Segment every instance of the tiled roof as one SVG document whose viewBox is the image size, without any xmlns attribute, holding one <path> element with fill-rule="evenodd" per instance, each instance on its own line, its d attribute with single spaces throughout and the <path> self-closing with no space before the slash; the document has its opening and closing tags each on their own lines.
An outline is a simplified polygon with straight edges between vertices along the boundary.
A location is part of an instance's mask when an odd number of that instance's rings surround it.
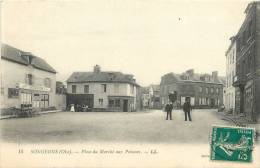
<svg viewBox="0 0 260 168">
<path fill-rule="evenodd" d="M 210 83 L 225 84 L 225 77 L 222 77 L 218 76 L 218 77 L 213 79 L 211 74 L 201 74 L 195 73 L 192 75 L 188 75 L 187 73 L 177 74 L 173 73 L 169 73 L 165 75 L 164 74 L 162 82 L 165 84 L 169 84 L 175 82 L 203 82 Z M 203 80 L 203 77 L 208 77 L 211 79 L 209 80 Z M 188 78 L 185 78 L 185 76 L 188 76 Z"/>
<path fill-rule="evenodd" d="M 73 83 L 90 82 L 112 82 L 125 83 L 129 83 L 140 86 L 135 82 L 135 80 L 133 77 L 133 75 L 125 74 L 124 74 L 120 72 L 102 71 L 104 72 L 74 72 L 67 80 L 68 83 Z"/>
<path fill-rule="evenodd" d="M 21 54 L 25 53 L 27 53 L 23 51 L 6 44 L 2 44 L 1 55 L 1 59 L 9 60 L 10 61 L 25 65 L 31 65 L 35 68 L 45 71 L 53 73 L 56 73 L 55 69 L 50 66 L 46 61 L 39 57 L 33 55 L 29 53 L 32 58 L 31 64 L 28 60 L 21 56 Z"/>
</svg>

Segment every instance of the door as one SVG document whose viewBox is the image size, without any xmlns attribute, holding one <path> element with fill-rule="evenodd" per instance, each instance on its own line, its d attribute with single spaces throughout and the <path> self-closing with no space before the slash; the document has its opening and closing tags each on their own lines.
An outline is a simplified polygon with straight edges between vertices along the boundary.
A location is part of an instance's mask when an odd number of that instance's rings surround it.
<svg viewBox="0 0 260 168">
<path fill-rule="evenodd" d="M 123 111 L 126 112 L 128 111 L 128 100 L 124 100 L 123 103 Z"/>
<path fill-rule="evenodd" d="M 215 105 L 215 99 L 211 99 L 211 107 L 213 108 Z"/>
</svg>

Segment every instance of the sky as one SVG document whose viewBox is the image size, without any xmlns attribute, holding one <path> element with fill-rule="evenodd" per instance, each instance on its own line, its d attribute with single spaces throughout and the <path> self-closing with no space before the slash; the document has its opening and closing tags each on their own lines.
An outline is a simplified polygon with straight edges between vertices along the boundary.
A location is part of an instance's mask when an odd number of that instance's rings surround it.
<svg viewBox="0 0 260 168">
<path fill-rule="evenodd" d="M 2 5 L 2 41 L 17 48 L 30 52 L 44 59 L 58 71 L 57 80 L 64 81 L 68 78 L 71 73 L 75 71 L 93 71 L 93 66 L 97 64 L 101 66 L 101 70 L 108 71 L 118 71 L 133 74 L 140 85 L 145 86 L 152 84 L 159 84 L 162 75 L 170 72 L 181 73 L 189 69 L 194 69 L 196 73 L 210 73 L 216 70 L 221 76 L 225 76 L 225 68 L 226 64 L 225 53 L 230 43 L 229 38 L 237 33 L 245 17 L 244 11 L 249 1 L 243 0 L 150 0 L 69 0 L 65 1 L 57 0 L 3 0 Z"/>
</svg>

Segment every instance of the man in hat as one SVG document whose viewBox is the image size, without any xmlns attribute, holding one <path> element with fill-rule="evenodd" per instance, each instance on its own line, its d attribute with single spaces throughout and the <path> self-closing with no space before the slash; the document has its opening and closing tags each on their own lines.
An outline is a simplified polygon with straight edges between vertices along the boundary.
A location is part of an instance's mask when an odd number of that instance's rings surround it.
<svg viewBox="0 0 260 168">
<path fill-rule="evenodd" d="M 166 105 L 165 108 L 165 110 L 167 114 L 166 120 L 168 120 L 168 116 L 171 121 L 172 119 L 172 114 L 173 106 L 172 102 L 169 101 Z"/>
<path fill-rule="evenodd" d="M 192 107 L 190 103 L 190 98 L 186 97 L 185 99 L 185 103 L 183 105 L 183 110 L 185 114 L 185 121 L 187 121 L 187 114 L 190 122 L 191 121 L 192 121 L 190 113 L 192 111 Z"/>
</svg>

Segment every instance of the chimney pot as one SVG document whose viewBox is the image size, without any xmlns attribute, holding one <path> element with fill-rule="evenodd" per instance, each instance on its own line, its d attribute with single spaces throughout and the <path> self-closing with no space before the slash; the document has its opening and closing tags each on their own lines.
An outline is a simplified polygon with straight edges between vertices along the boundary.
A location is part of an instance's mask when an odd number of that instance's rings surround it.
<svg viewBox="0 0 260 168">
<path fill-rule="evenodd" d="M 99 65 L 95 65 L 94 68 L 94 73 L 100 73 L 101 71 L 101 67 Z"/>
</svg>

